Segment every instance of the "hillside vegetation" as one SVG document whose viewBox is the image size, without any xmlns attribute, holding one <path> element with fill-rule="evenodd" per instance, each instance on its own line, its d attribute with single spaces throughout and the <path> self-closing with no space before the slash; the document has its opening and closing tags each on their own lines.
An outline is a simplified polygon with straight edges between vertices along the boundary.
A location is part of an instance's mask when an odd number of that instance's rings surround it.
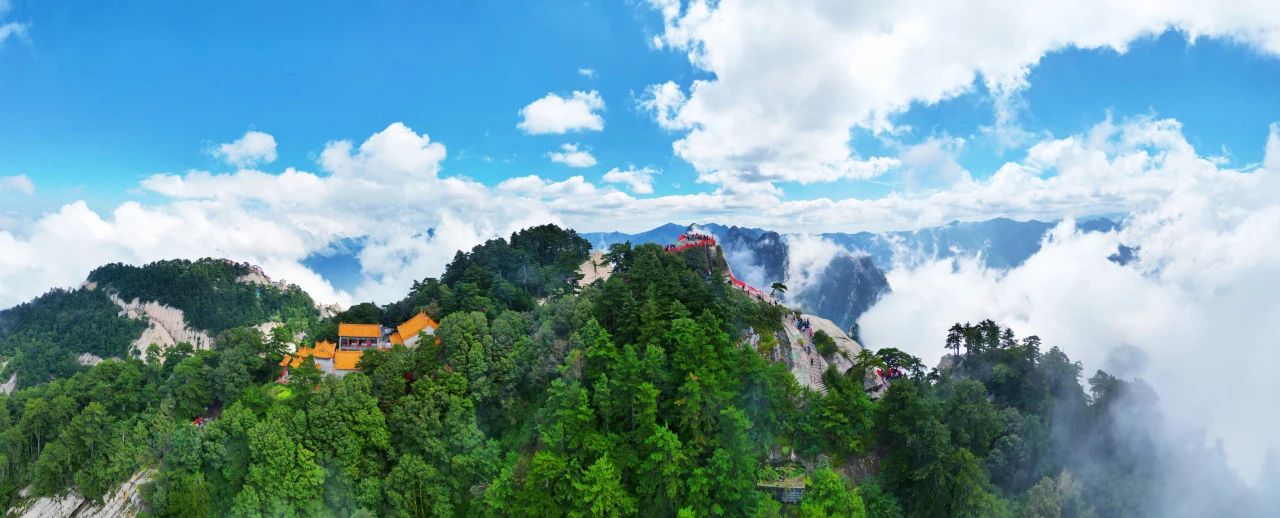
<svg viewBox="0 0 1280 518">
<path fill-rule="evenodd" d="M 240 281 L 242 277 L 254 272 L 249 266 L 224 260 L 204 258 L 196 261 L 182 260 L 168 260 L 137 266 L 114 263 L 99 267 L 90 273 L 88 280 L 102 289 L 115 293 L 125 300 L 153 301 L 182 310 L 190 326 L 207 331 L 212 335 L 234 327 L 254 325 L 269 321 L 289 321 L 313 318 L 319 315 L 310 296 L 296 286 L 279 287 L 275 285 Z"/>
<path fill-rule="evenodd" d="M 156 470 L 144 496 L 154 516 L 939 516 L 1118 516 L 1148 513 L 1150 471 L 1157 465 L 1141 441 L 1114 433 L 1113 406 L 1143 399 L 1144 388 L 1098 373 L 1090 379 L 1091 396 L 1080 385 L 1081 367 L 1034 337 L 1019 340 L 993 322 L 954 327 L 947 343 L 955 351 L 947 369 L 926 371 L 921 360 L 891 348 L 861 355 L 853 373 L 826 372 L 826 395 L 801 388 L 783 364 L 769 363 L 743 337 L 780 330 L 784 308 L 752 300 L 725 283 L 721 261 L 699 250 L 669 255 L 659 245 L 614 245 L 607 255 L 616 271 L 607 281 L 577 288 L 575 270 L 587 251 L 574 233 L 547 226 L 459 254 L 441 279 L 422 280 L 403 302 L 352 308 L 373 321 L 395 321 L 408 311 L 428 307 L 439 319 L 440 346 L 367 352 L 358 372 L 337 380 L 306 366 L 293 370 L 288 385 L 275 384 L 283 345 L 250 329 L 228 328 L 208 352 L 177 347 L 143 360 L 106 361 L 88 370 L 0 398 L 0 492 L 12 503 L 25 486 L 38 496 L 72 490 L 95 498 L 143 467 Z M 877 402 L 864 392 L 862 370 L 880 366 L 906 371 Z M 806 482 L 802 503 L 782 505 L 758 486 Z M 201 427 L 191 423 L 197 416 L 217 417 Z"/>
<path fill-rule="evenodd" d="M 119 307 L 101 292 L 82 288 L 75 290 L 55 289 L 31 301 L 0 312 L 0 356 L 7 361 L 0 377 L 7 381 L 11 375 L 17 375 L 17 387 L 24 387 L 71 375 L 83 368 L 77 361 L 78 355 L 86 353 L 102 357 L 122 357 L 128 354 L 130 346 L 146 327 L 145 322 L 121 316 Z"/>
</svg>

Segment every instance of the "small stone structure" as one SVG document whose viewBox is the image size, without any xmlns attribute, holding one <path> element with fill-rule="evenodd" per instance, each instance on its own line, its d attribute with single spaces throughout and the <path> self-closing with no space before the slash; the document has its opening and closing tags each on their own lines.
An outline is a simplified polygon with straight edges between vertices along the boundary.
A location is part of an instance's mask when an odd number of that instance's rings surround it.
<svg viewBox="0 0 1280 518">
<path fill-rule="evenodd" d="M 758 488 L 767 492 L 773 498 L 785 504 L 797 504 L 802 501 L 805 489 L 804 477 L 798 477 L 794 479 L 785 479 L 773 482 L 762 482 L 757 484 Z"/>
</svg>

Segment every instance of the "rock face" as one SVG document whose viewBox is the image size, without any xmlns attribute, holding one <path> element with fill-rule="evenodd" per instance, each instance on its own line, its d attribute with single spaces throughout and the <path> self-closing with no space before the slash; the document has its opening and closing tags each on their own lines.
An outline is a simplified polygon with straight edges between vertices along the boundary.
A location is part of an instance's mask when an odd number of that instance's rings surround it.
<svg viewBox="0 0 1280 518">
<path fill-rule="evenodd" d="M 6 395 L 10 394 L 15 390 L 16 386 L 17 379 L 15 373 L 4 383 L 0 385 L 0 394 Z"/>
<path fill-rule="evenodd" d="M 781 235 L 775 232 L 765 232 L 733 226 L 714 231 L 719 243 L 725 252 L 726 259 L 734 269 L 745 280 L 754 284 L 759 288 L 768 291 L 770 283 L 784 280 L 788 263 L 789 249 Z"/>
<path fill-rule="evenodd" d="M 136 473 L 116 490 L 105 495 L 101 505 L 95 505 L 74 492 L 58 497 L 41 497 L 14 508 L 9 509 L 6 515 L 27 518 L 60 517 L 97 518 L 133 517 L 138 515 L 144 506 L 140 491 L 141 486 L 150 481 L 150 471 L 145 470 Z"/>
<path fill-rule="evenodd" d="M 837 254 L 815 279 L 802 289 L 796 286 L 784 297 L 788 302 L 806 311 L 833 320 L 841 330 L 848 330 L 863 313 L 890 289 L 883 270 L 878 267 L 875 258 L 862 253 L 851 252 Z M 768 293 L 773 282 L 788 284 L 791 250 L 786 237 L 776 232 L 753 228 L 708 224 L 693 226 L 700 231 L 714 235 L 735 275 L 750 284 Z M 594 242 L 597 249 L 612 243 L 626 241 L 636 244 L 647 242 L 670 244 L 677 236 L 685 231 L 685 227 L 669 224 L 641 234 L 599 233 L 582 235 Z"/>
<path fill-rule="evenodd" d="M 785 316 L 784 327 L 787 340 L 781 341 L 774 359 L 784 361 L 800 385 L 824 393 L 826 389 L 821 376 L 831 364 L 844 373 L 854 366 L 850 358 L 855 358 L 862 349 L 861 345 L 841 330 L 834 322 L 816 315 L 803 314 L 800 318 L 809 322 L 815 332 L 819 330 L 824 331 L 834 339 L 839 351 L 829 359 L 822 356 L 816 349 L 807 332 L 799 329 L 797 319 L 792 315 Z"/>
<path fill-rule="evenodd" d="M 578 272 L 584 276 L 579 283 L 580 286 L 585 286 L 590 284 L 597 280 L 606 280 L 613 274 L 613 264 L 604 260 L 604 251 L 597 250 L 592 252 L 588 259 L 580 267 Z"/>
<path fill-rule="evenodd" d="M 135 354 L 143 354 L 149 345 L 154 343 L 165 349 L 181 342 L 191 343 L 196 349 L 206 349 L 212 345 L 212 338 L 204 331 L 188 327 L 182 310 L 154 302 L 142 302 L 137 299 L 125 301 L 113 293 L 108 293 L 111 300 L 121 307 L 123 315 L 136 319 L 146 319 L 150 325 L 134 343 L 132 347 Z"/>
<path fill-rule="evenodd" d="M 862 255 L 838 255 L 831 261 L 822 274 L 819 283 L 797 294 L 794 298 L 795 302 L 806 310 L 829 319 L 839 325 L 839 329 L 850 329 L 857 319 L 889 291 L 889 285 L 884 272 L 874 264 L 870 256 Z"/>
<path fill-rule="evenodd" d="M 80 365 L 89 366 L 94 366 L 103 361 L 103 358 L 89 353 L 82 353 L 77 357 L 77 361 Z"/>
<path fill-rule="evenodd" d="M 247 268 L 249 272 L 237 278 L 237 282 L 248 284 L 255 284 L 267 286 L 273 286 L 283 290 L 289 287 L 288 282 L 284 280 L 278 281 L 273 281 L 259 266 L 247 263 L 236 263 L 228 260 L 227 262 L 238 264 Z"/>
<path fill-rule="evenodd" d="M 788 301 L 808 312 L 832 320 L 842 330 L 848 330 L 863 313 L 889 291 L 888 279 L 870 256 L 864 254 L 842 253 L 834 256 L 815 281 L 806 287 L 786 294 Z M 740 277 L 766 291 L 773 282 L 787 283 L 790 255 L 789 245 L 784 237 L 775 232 L 737 227 L 717 227 L 716 235 L 725 251 L 726 258 Z"/>
<path fill-rule="evenodd" d="M 988 267 L 1000 269 L 1018 266 L 1039 250 L 1044 235 L 1059 222 L 1023 221 L 999 218 L 980 222 L 953 222 L 946 225 L 909 231 L 841 233 L 826 233 L 819 236 L 853 253 L 837 255 L 814 285 L 800 293 L 788 293 L 788 301 L 806 311 L 827 317 L 844 329 L 849 329 L 856 319 L 890 289 L 883 276 L 886 269 L 912 265 L 929 260 L 976 256 Z M 738 277 L 766 291 L 771 283 L 778 281 L 789 284 L 786 278 L 790 252 L 784 235 L 761 229 L 705 224 L 696 226 L 716 236 Z M 674 224 L 667 224 L 646 232 L 627 234 L 616 232 L 582 233 L 598 250 L 619 242 L 670 244 L 686 227 Z M 1084 232 L 1108 232 L 1120 228 L 1122 224 L 1103 218 L 1077 221 L 1077 228 Z M 1131 260 L 1138 251 L 1122 246 L 1111 259 L 1122 264 Z"/>
</svg>

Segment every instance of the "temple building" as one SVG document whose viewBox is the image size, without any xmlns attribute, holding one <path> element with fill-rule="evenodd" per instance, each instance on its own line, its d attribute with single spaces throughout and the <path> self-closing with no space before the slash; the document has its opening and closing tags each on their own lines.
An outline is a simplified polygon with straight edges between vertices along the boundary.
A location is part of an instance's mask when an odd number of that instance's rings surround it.
<svg viewBox="0 0 1280 518">
<path fill-rule="evenodd" d="M 389 333 L 386 328 L 378 324 L 354 324 L 340 323 L 338 333 L 338 349 L 348 351 L 361 351 L 373 348 L 384 348 L 389 347 Z"/>
<path fill-rule="evenodd" d="M 423 335 L 434 336 L 437 325 L 432 318 L 421 311 L 394 329 L 375 324 L 357 324 L 339 323 L 338 342 L 321 341 L 316 343 L 311 347 L 301 347 L 291 354 L 286 354 L 279 365 L 283 367 L 279 382 L 288 382 L 290 369 L 302 365 L 308 357 L 312 358 L 318 368 L 327 374 L 340 377 L 356 370 L 364 351 L 371 349 L 388 349 L 394 345 L 416 346 Z"/>
<path fill-rule="evenodd" d="M 396 328 L 396 331 L 390 335 L 389 340 L 392 344 L 402 344 L 408 347 L 412 347 L 416 345 L 421 337 L 420 333 L 429 336 L 434 336 L 437 325 L 425 312 L 420 312 Z"/>
</svg>

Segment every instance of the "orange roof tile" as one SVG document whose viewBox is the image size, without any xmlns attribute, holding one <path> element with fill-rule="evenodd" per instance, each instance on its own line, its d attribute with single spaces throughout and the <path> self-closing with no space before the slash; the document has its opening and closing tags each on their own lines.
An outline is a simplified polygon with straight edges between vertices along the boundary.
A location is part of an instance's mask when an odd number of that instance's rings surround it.
<svg viewBox="0 0 1280 518">
<path fill-rule="evenodd" d="M 295 368 L 302 364 L 306 357 L 312 356 L 315 351 L 310 348 L 303 347 L 298 349 L 296 352 L 291 355 L 287 353 L 279 364 L 281 366 L 287 366 L 290 368 Z"/>
<path fill-rule="evenodd" d="M 328 359 L 333 357 L 336 349 L 336 344 L 326 341 L 321 341 L 316 343 L 313 349 L 313 355 L 318 358 Z"/>
<path fill-rule="evenodd" d="M 357 370 L 357 366 L 360 360 L 363 355 L 363 351 L 342 351 L 340 350 L 335 352 L 334 359 L 334 368 L 337 370 Z"/>
<path fill-rule="evenodd" d="M 356 324 L 340 323 L 338 334 L 341 337 L 372 338 L 381 338 L 381 326 L 377 324 Z"/>
<path fill-rule="evenodd" d="M 400 331 L 396 331 L 390 336 L 389 340 L 391 344 L 396 345 L 404 345 L 404 340 L 401 335 Z"/>
<path fill-rule="evenodd" d="M 428 328 L 433 330 L 438 327 L 435 321 L 427 315 L 423 311 L 419 311 L 416 315 L 411 318 L 398 327 L 398 331 L 402 339 L 416 336 L 421 332 Z"/>
</svg>

